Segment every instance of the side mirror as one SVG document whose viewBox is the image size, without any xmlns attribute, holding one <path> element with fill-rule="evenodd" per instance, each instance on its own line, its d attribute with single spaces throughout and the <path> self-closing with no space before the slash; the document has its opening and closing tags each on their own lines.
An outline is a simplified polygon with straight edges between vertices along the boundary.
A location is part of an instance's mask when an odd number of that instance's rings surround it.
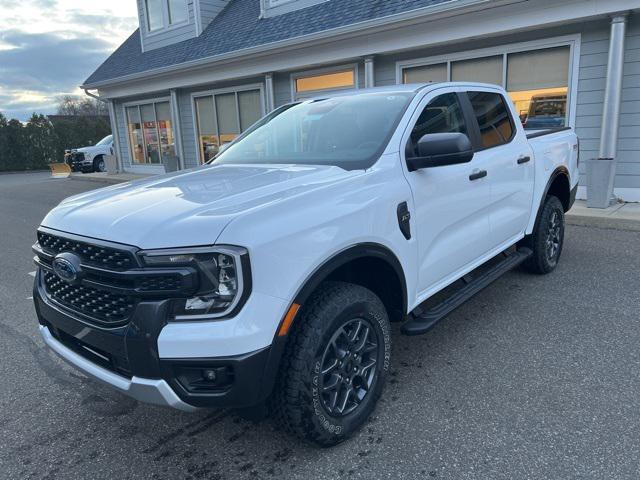
<svg viewBox="0 0 640 480">
<path fill-rule="evenodd" d="M 467 135 L 460 133 L 437 133 L 424 135 L 418 142 L 417 149 L 418 156 L 407 158 L 407 163 L 409 171 L 414 171 L 419 169 L 450 165 L 465 163 L 470 162 L 474 155 L 473 148 Z"/>
</svg>

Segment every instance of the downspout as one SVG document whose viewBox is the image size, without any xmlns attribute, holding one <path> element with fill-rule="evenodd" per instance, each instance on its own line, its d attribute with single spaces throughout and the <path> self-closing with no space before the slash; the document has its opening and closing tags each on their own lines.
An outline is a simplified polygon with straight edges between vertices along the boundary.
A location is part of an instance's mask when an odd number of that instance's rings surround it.
<svg viewBox="0 0 640 480">
<path fill-rule="evenodd" d="M 86 95 L 99 101 L 107 104 L 109 115 L 111 128 L 114 142 L 114 146 L 116 161 L 116 167 L 118 172 L 122 172 L 123 170 L 120 163 L 120 153 L 121 151 L 116 119 L 114 102 L 111 100 L 104 99 L 99 96 L 92 93 L 88 90 L 84 89 Z"/>
<path fill-rule="evenodd" d="M 611 20 L 609 49 L 600 141 L 599 157 L 587 166 L 587 206 L 591 208 L 607 208 L 617 200 L 614 194 L 615 177 L 617 162 L 617 151 L 624 68 L 625 41 L 627 21 L 627 13 L 612 16 Z"/>
</svg>

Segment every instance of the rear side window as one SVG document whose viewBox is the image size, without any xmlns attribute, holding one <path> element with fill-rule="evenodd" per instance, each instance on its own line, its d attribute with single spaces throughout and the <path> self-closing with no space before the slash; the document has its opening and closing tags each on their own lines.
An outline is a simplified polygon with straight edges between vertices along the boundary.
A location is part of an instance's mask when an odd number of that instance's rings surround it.
<svg viewBox="0 0 640 480">
<path fill-rule="evenodd" d="M 482 148 L 490 148 L 505 144 L 511 141 L 515 133 L 514 125 L 509 110 L 506 105 L 503 96 L 497 93 L 485 92 L 468 92 L 468 96 L 470 101 L 479 125 Z"/>
<path fill-rule="evenodd" d="M 443 133 L 462 133 L 467 134 L 463 111 L 455 93 L 446 93 L 435 98 L 425 107 L 413 128 L 407 150 L 407 155 L 414 158 L 417 154 L 416 149 L 418 141 L 426 134 Z"/>
</svg>

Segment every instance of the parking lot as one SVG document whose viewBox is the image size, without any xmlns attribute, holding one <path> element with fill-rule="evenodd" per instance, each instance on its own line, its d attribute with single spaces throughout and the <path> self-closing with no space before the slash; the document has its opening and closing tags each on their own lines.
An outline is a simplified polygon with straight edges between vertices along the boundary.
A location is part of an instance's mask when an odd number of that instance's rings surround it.
<svg viewBox="0 0 640 480">
<path fill-rule="evenodd" d="M 425 337 L 403 337 L 395 327 L 391 379 L 372 419 L 356 437 L 330 450 L 306 446 L 278 431 L 272 421 L 249 422 L 228 409 L 191 414 L 140 404 L 85 377 L 42 348 L 31 298 L 34 266 L 30 249 L 40 220 L 63 197 L 103 186 L 99 183 L 77 180 L 54 180 L 44 173 L 0 175 L 0 425 L 0 478 L 65 478 L 88 479 L 137 478 L 172 479 L 364 478 L 509 479 L 638 478 L 640 451 L 640 232 L 617 226 L 569 225 L 561 264 L 553 274 L 542 278 L 514 270 L 448 317 Z"/>
</svg>

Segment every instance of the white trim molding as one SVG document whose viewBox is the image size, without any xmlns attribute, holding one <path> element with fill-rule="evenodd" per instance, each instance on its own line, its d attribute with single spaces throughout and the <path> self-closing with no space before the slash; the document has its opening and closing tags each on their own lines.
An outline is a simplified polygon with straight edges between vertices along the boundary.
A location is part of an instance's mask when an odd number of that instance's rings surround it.
<svg viewBox="0 0 640 480">
<path fill-rule="evenodd" d="M 458 61 L 494 56 L 503 56 L 502 86 L 506 88 L 507 74 L 507 58 L 508 54 L 558 47 L 570 47 L 568 86 L 568 122 L 570 127 L 575 127 L 576 123 L 580 55 L 581 39 L 581 34 L 562 36 L 538 39 L 533 41 L 514 43 L 492 47 L 472 50 L 464 50 L 450 54 L 419 58 L 396 62 L 396 83 L 401 85 L 403 77 L 403 70 L 408 68 L 447 63 L 447 80 L 451 81 L 451 64 Z"/>
</svg>

